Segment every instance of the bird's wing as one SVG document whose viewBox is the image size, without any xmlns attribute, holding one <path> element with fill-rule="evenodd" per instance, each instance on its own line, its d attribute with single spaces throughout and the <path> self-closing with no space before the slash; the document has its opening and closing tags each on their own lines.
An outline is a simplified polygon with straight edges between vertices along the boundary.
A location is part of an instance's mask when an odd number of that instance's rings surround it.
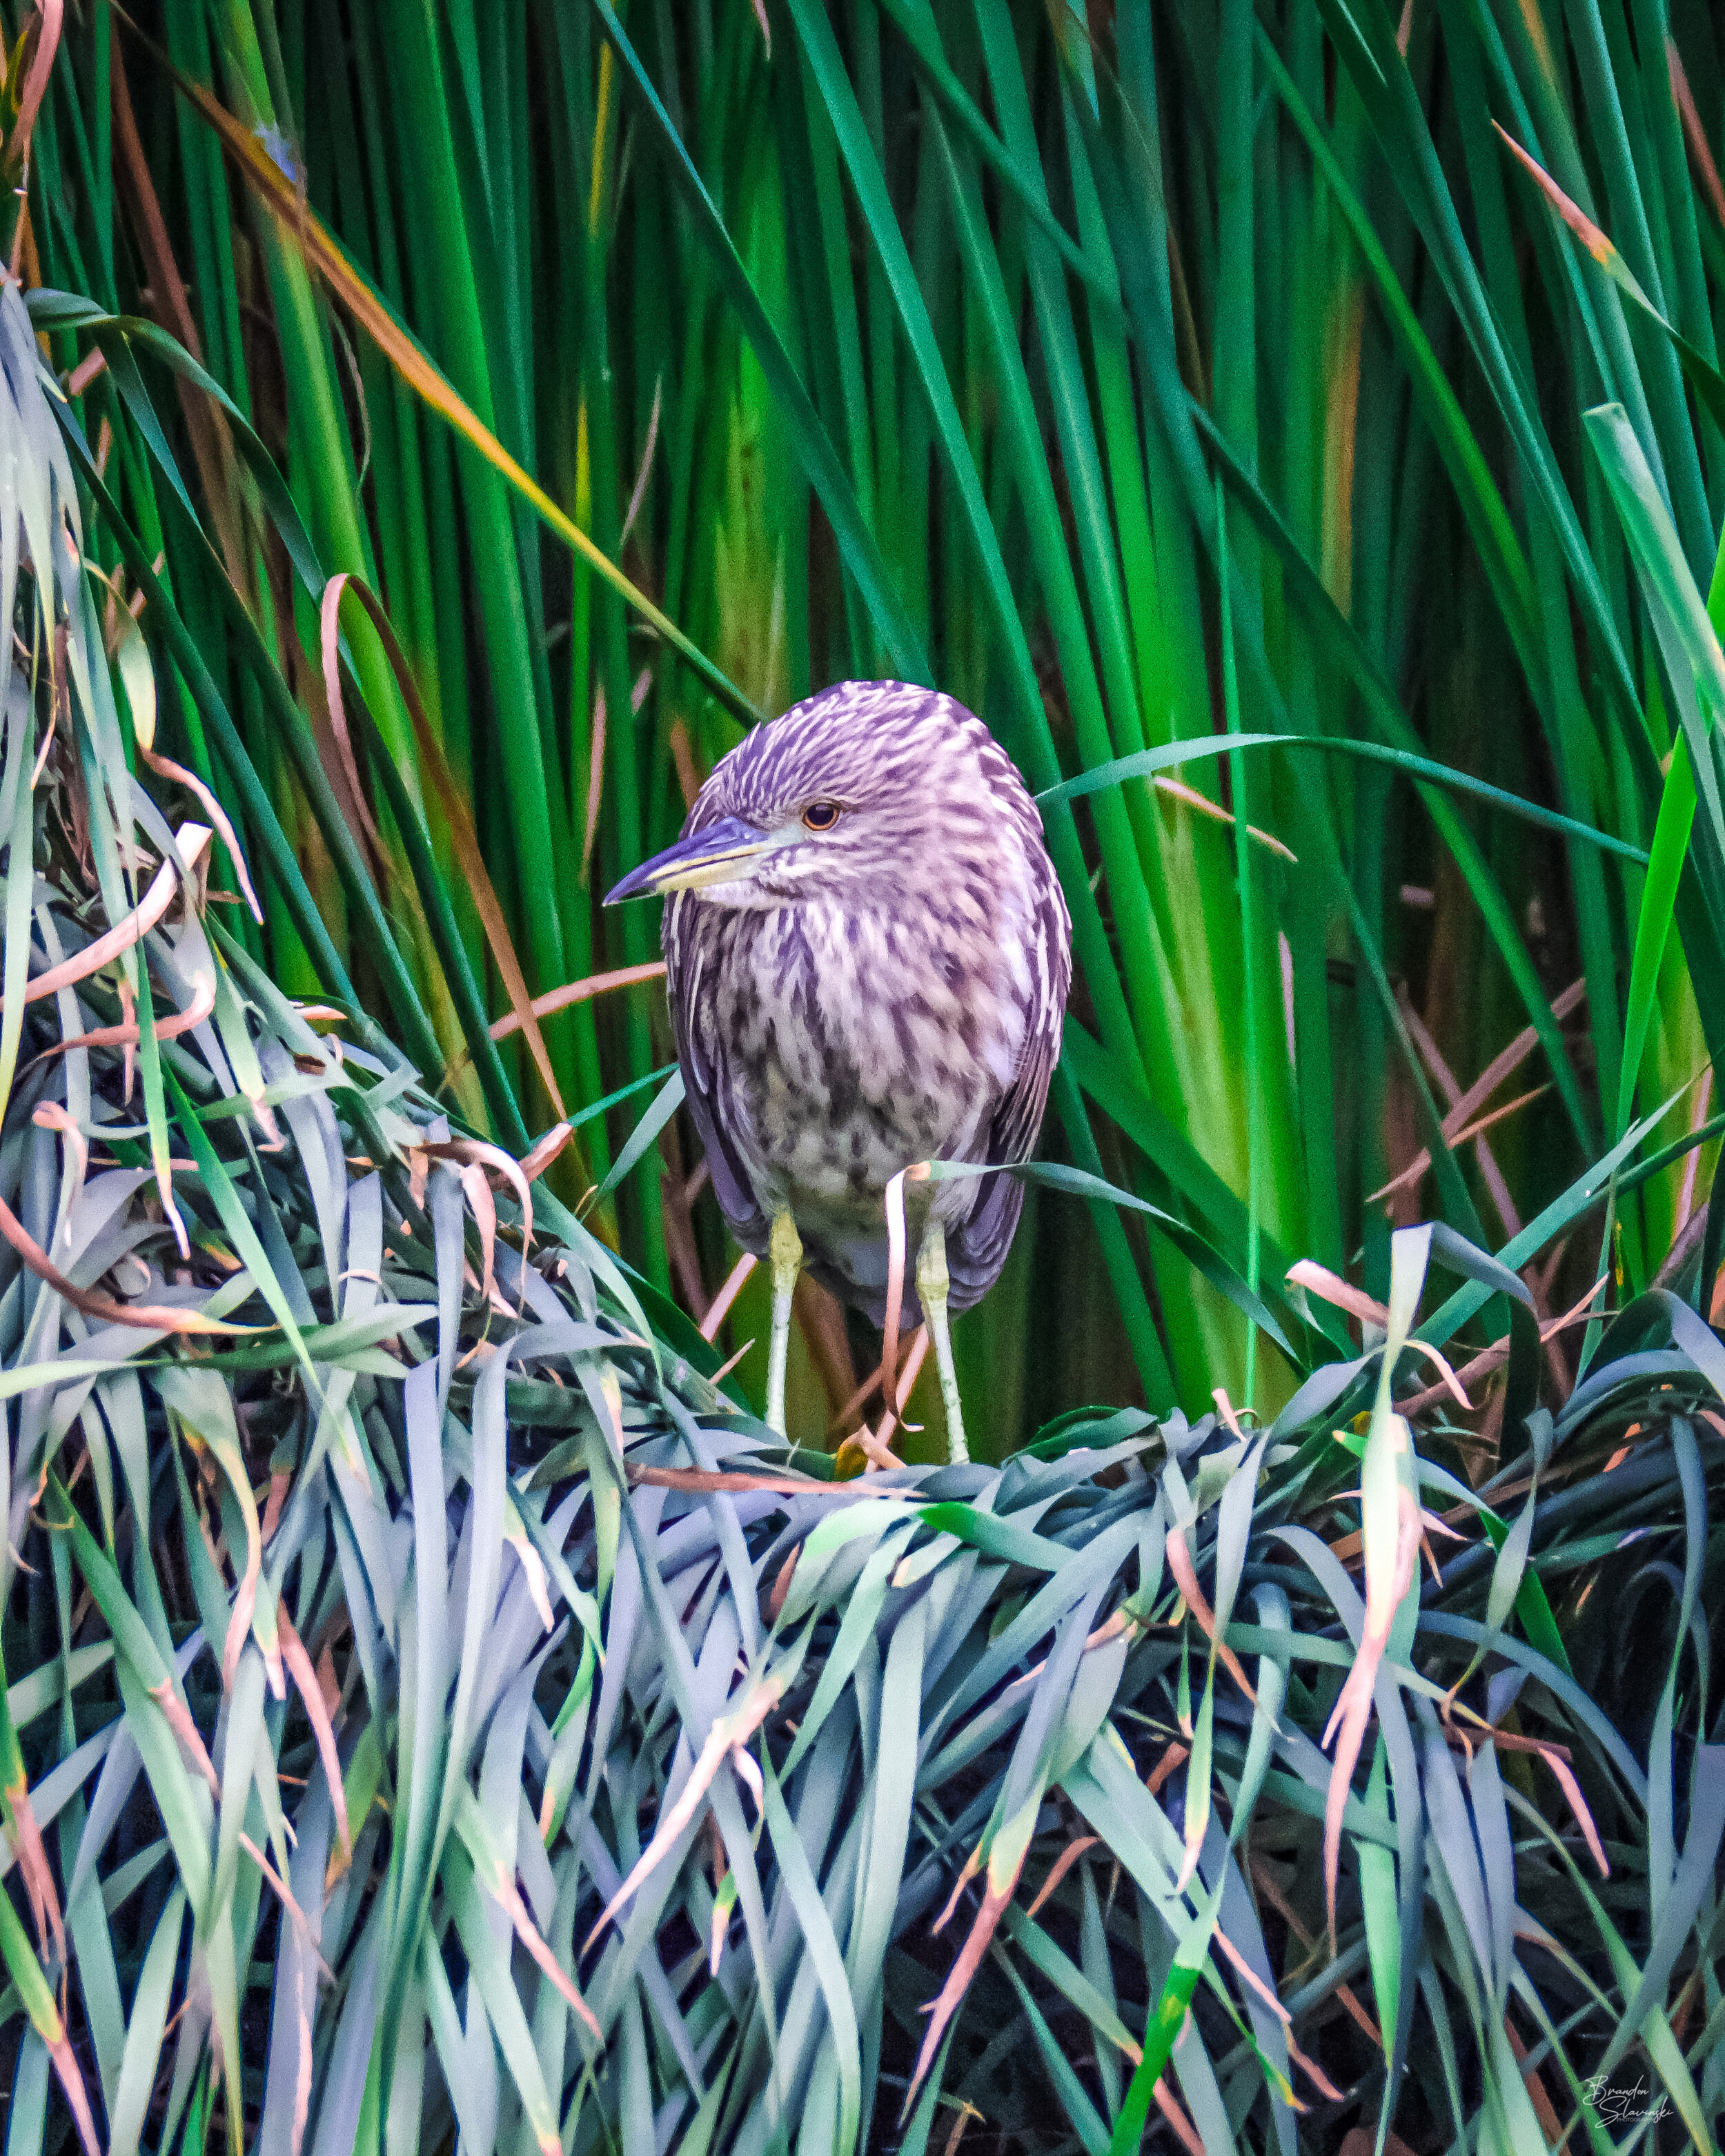
<svg viewBox="0 0 1725 2156">
<path fill-rule="evenodd" d="M 694 903 L 680 893 L 667 909 L 662 942 L 667 962 L 667 988 L 686 1103 L 704 1151 L 721 1211 L 740 1245 L 760 1256 L 766 1251 L 770 1226 L 756 1196 L 746 1166 L 726 1134 L 726 1116 L 715 1098 L 728 1091 L 724 1068 L 725 1045 L 711 1022 L 712 979 L 706 975 L 698 938 L 692 934 Z"/>
<path fill-rule="evenodd" d="M 1024 1045 L 1014 1077 L 1003 1093 L 988 1126 L 982 1159 L 990 1164 L 1014 1165 L 1029 1158 L 1038 1141 L 1054 1069 L 1059 1058 L 1065 1008 L 1070 980 L 1070 918 L 1057 879 L 1048 864 L 1039 890 L 1032 942 L 1032 990 Z M 1004 1174 L 981 1178 L 978 1200 L 968 1219 L 947 1235 L 947 1255 L 953 1309 L 961 1310 L 979 1300 L 997 1280 L 1009 1250 L 1022 1208 L 1024 1187 L 1019 1177 Z"/>
<path fill-rule="evenodd" d="M 767 1251 L 770 1224 L 757 1200 L 742 1162 L 725 1137 L 722 1123 L 715 1113 L 710 1096 L 689 1082 L 689 1065 L 685 1064 L 685 1099 L 707 1159 L 715 1192 L 732 1232 L 739 1245 L 759 1256 Z"/>
</svg>

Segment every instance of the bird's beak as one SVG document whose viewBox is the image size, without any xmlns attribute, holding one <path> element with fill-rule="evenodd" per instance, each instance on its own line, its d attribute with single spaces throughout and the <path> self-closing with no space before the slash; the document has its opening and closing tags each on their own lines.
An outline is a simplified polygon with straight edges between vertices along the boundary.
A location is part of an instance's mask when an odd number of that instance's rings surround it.
<svg viewBox="0 0 1725 2156">
<path fill-rule="evenodd" d="M 675 844 L 628 875 L 605 896 L 606 906 L 645 896 L 661 896 L 734 879 L 750 863 L 771 848 L 771 835 L 738 818 L 726 818 L 678 839 Z"/>
</svg>

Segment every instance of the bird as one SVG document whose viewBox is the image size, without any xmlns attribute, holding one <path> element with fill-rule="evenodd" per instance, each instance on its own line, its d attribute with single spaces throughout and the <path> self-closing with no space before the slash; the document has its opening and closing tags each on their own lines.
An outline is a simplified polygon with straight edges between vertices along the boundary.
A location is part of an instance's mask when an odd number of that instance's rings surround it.
<svg viewBox="0 0 1725 2156">
<path fill-rule="evenodd" d="M 773 1299 L 766 1420 L 783 1438 L 785 1370 L 793 1288 L 801 1269 L 879 1327 L 889 1300 L 890 1236 L 884 1195 L 895 1174 L 930 1160 L 1000 1171 L 1026 1163 L 1036 1147 L 1060 1045 L 1071 974 L 1070 916 L 1035 804 L 1016 767 L 981 720 L 948 695 L 901 681 L 844 681 L 759 724 L 719 761 L 697 793 L 677 841 L 620 880 L 604 903 L 661 895 L 667 991 L 685 1096 L 727 1225 L 742 1250 L 770 1260 Z M 947 1322 L 993 1286 L 1006 1261 L 1023 1204 L 1019 1176 L 983 1173 L 905 1183 L 906 1227 L 918 1249 L 914 1284 L 901 1284 L 906 1322 L 927 1319 L 937 1361 L 952 1460 L 968 1457 Z"/>
</svg>

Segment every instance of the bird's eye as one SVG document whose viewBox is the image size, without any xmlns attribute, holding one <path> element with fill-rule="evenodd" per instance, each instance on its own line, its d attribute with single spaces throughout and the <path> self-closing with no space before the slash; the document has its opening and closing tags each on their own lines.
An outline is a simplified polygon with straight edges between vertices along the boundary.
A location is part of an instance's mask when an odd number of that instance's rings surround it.
<svg viewBox="0 0 1725 2156">
<path fill-rule="evenodd" d="M 842 814 L 839 804 L 830 801 L 821 800 L 810 803 L 803 813 L 802 820 L 805 827 L 813 832 L 824 832 L 834 828 Z"/>
</svg>

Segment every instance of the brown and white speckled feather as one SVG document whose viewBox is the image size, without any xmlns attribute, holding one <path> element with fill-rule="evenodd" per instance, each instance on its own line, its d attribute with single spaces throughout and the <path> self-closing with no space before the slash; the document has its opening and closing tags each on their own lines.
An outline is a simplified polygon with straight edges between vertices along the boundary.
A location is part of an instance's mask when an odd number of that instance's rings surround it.
<svg viewBox="0 0 1725 2156">
<path fill-rule="evenodd" d="M 882 1193 L 890 1176 L 912 1162 L 934 1157 L 982 1163 L 1022 1162 L 1034 1149 L 1058 1049 L 1070 974 L 1070 917 L 1044 843 L 1040 816 L 1016 770 L 978 720 L 949 697 L 899 683 L 844 683 L 753 732 L 717 766 L 693 805 L 685 833 L 737 816 L 764 830 L 781 830 L 816 800 L 841 804 L 837 826 L 777 848 L 733 880 L 680 892 L 667 906 L 664 931 L 670 998 L 688 1098 L 726 1216 L 743 1247 L 765 1254 L 773 1213 L 788 1205 L 815 1277 L 880 1322 L 888 1271 Z M 999 1276 L 1023 1202 L 1019 1178 L 994 1175 L 922 1187 L 944 1224 L 952 1309 L 976 1302 Z M 907 1320 L 920 1316 L 910 1281 L 905 1283 Z"/>
</svg>

